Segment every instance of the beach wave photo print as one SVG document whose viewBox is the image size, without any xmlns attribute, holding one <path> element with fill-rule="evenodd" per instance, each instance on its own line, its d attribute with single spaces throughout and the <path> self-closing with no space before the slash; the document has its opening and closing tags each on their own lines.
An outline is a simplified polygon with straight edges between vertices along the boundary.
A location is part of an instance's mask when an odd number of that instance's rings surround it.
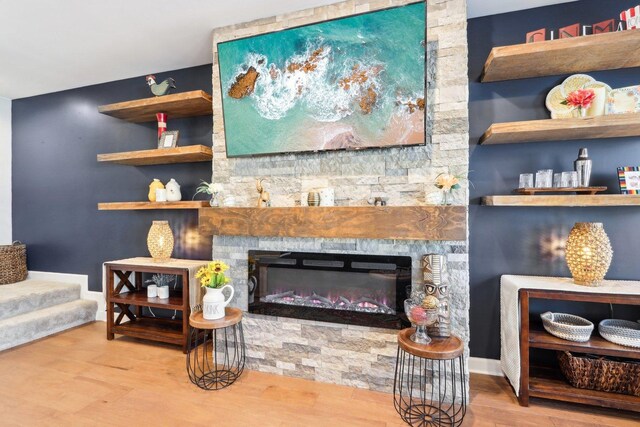
<svg viewBox="0 0 640 427">
<path fill-rule="evenodd" d="M 234 157 L 280 153 L 416 145 L 425 144 L 425 37 L 426 17 L 425 6 L 423 2 L 246 38 L 219 43 L 218 52 L 227 156 Z"/>
</svg>

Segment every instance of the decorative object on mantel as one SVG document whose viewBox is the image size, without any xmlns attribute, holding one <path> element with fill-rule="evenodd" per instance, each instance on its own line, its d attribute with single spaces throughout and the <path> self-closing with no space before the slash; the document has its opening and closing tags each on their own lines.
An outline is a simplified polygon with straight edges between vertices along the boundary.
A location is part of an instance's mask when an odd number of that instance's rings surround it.
<svg viewBox="0 0 640 427">
<path fill-rule="evenodd" d="M 262 182 L 266 179 L 256 179 L 256 189 L 259 194 L 259 197 L 257 203 L 257 208 L 263 208 L 270 207 L 270 194 L 265 189 Z"/>
<path fill-rule="evenodd" d="M 377 196 L 371 198 L 367 201 L 369 205 L 378 206 L 385 206 L 387 205 L 388 197 Z"/>
<path fill-rule="evenodd" d="M 320 194 L 317 190 L 313 190 L 308 192 L 307 197 L 307 206 L 320 206 L 321 198 Z"/>
<path fill-rule="evenodd" d="M 594 328 L 594 324 L 588 320 L 581 317 L 569 314 L 561 313 L 545 312 L 540 315 L 545 330 L 552 335 L 565 340 L 579 342 L 587 342 L 590 338 Z"/>
<path fill-rule="evenodd" d="M 569 234 L 566 247 L 566 261 L 574 280 L 574 284 L 589 286 L 597 286 L 600 281 L 604 279 L 605 275 L 608 270 L 612 260 L 613 253 L 608 236 L 605 231 L 602 223 L 583 223 L 576 223 Z"/>
<path fill-rule="evenodd" d="M 425 36 L 426 14 L 425 1 L 330 20 L 258 35 L 223 41 L 216 45 L 219 69 L 227 158 L 268 154 L 418 145 L 425 145 L 425 68 L 426 48 Z"/>
<path fill-rule="evenodd" d="M 608 341 L 625 346 L 640 348 L 640 323 L 626 320 L 616 319 L 607 319 L 601 321 L 598 327 L 599 332 L 602 337 Z"/>
<path fill-rule="evenodd" d="M 158 149 L 176 148 L 179 137 L 179 131 L 175 130 L 176 131 L 165 131 L 159 136 L 158 147 Z"/>
<path fill-rule="evenodd" d="M 452 174 L 448 173 L 441 173 L 436 177 L 434 185 L 442 191 L 441 205 L 452 205 L 452 194 L 453 190 L 460 188 L 460 181 L 462 178 Z"/>
<path fill-rule="evenodd" d="M 153 221 L 147 237 L 147 246 L 152 258 L 156 262 L 169 262 L 174 246 L 174 237 L 167 221 Z"/>
<path fill-rule="evenodd" d="M 405 300 L 404 305 L 405 312 L 410 322 L 416 326 L 415 333 L 410 336 L 411 341 L 416 343 L 425 345 L 429 344 L 433 341 L 428 335 L 426 327 L 435 323 L 438 319 L 437 298 L 433 297 L 429 300 L 427 296 L 423 300 L 411 298 Z"/>
<path fill-rule="evenodd" d="M 222 261 L 217 260 L 211 262 L 205 267 L 200 268 L 195 276 L 200 280 L 201 284 L 207 291 L 203 298 L 203 318 L 206 320 L 215 320 L 225 317 L 225 308 L 234 296 L 234 288 L 229 284 L 230 280 L 224 273 L 230 267 Z M 230 295 L 226 300 L 222 291 L 227 288 L 230 289 Z"/>
<path fill-rule="evenodd" d="M 176 281 L 176 277 L 172 275 L 166 274 L 154 274 L 151 279 L 144 282 L 150 284 L 147 289 L 149 294 L 149 286 L 155 286 L 156 296 L 161 299 L 169 299 L 169 287 L 170 283 Z"/>
<path fill-rule="evenodd" d="M 156 113 L 156 117 L 158 126 L 158 130 L 157 137 L 159 141 L 162 135 L 167 129 L 167 121 L 168 115 L 165 113 Z"/>
<path fill-rule="evenodd" d="M 222 185 L 218 183 L 208 183 L 202 180 L 201 183 L 197 188 L 194 197 L 198 194 L 201 193 L 207 194 L 211 196 L 209 203 L 211 207 L 219 207 L 220 205 L 219 196 L 223 189 Z"/>
<path fill-rule="evenodd" d="M 320 198 L 320 204 L 319 206 L 325 207 L 329 207 L 334 206 L 335 202 L 335 190 L 332 188 L 326 187 L 328 188 L 323 188 L 319 190 Z"/>
<path fill-rule="evenodd" d="M 148 198 L 150 202 L 155 202 L 156 200 L 156 189 L 162 189 L 166 188 L 164 186 L 160 180 L 154 178 L 152 182 L 150 183 L 149 188 Z"/>
<path fill-rule="evenodd" d="M 18 241 L 14 241 L 11 245 L 0 245 L 0 285 L 3 285 L 15 283 L 25 280 L 28 274 L 26 260 L 27 252 L 26 245 L 25 245 Z"/>
<path fill-rule="evenodd" d="M 588 152 L 587 148 L 580 148 L 578 158 L 574 162 L 574 169 L 577 173 L 578 177 L 578 187 L 589 187 L 592 169 L 592 160 L 588 156 Z"/>
<path fill-rule="evenodd" d="M 449 293 L 447 279 L 447 260 L 445 255 L 435 254 L 427 254 L 422 257 L 423 277 L 425 292 L 427 297 L 435 298 L 436 304 L 435 308 L 438 310 L 438 317 L 434 324 L 427 327 L 429 335 L 437 337 L 447 337 L 451 336 L 451 324 L 449 306 Z M 425 302 L 423 299 L 423 306 Z"/>
<path fill-rule="evenodd" d="M 167 196 L 166 194 L 167 201 L 173 202 L 182 200 L 182 197 L 179 183 L 175 179 L 171 178 L 169 182 L 165 185 Z"/>
<path fill-rule="evenodd" d="M 175 84 L 175 80 L 172 78 L 168 78 L 158 84 L 155 79 L 155 75 L 147 75 L 146 78 L 147 83 L 153 95 L 160 96 L 167 95 L 171 90 L 176 88 Z"/>
<path fill-rule="evenodd" d="M 617 167 L 617 173 L 619 182 L 620 192 L 622 194 L 640 194 L 640 166 L 629 166 L 627 167 Z"/>
<path fill-rule="evenodd" d="M 587 355 L 575 355 L 568 351 L 558 351 L 557 356 L 561 372 L 570 384 L 574 387 L 581 389 L 598 390 L 613 393 L 618 393 L 636 396 L 640 396 L 640 365 L 637 361 L 615 360 L 606 357 Z"/>
</svg>

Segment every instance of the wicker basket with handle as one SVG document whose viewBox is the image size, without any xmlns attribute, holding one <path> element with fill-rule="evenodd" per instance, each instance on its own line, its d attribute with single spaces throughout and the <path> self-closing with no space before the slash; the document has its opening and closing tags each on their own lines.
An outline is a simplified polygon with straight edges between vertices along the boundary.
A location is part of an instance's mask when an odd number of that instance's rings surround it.
<svg viewBox="0 0 640 427">
<path fill-rule="evenodd" d="M 26 250 L 26 245 L 19 242 L 15 242 L 11 245 L 0 245 L 0 285 L 4 285 L 19 282 L 25 280 L 27 277 Z"/>
<path fill-rule="evenodd" d="M 560 367 L 562 373 L 571 385 L 577 388 L 595 390 L 640 396 L 640 362 L 613 359 L 589 355 L 574 355 L 566 351 L 559 351 L 557 354 Z"/>
</svg>

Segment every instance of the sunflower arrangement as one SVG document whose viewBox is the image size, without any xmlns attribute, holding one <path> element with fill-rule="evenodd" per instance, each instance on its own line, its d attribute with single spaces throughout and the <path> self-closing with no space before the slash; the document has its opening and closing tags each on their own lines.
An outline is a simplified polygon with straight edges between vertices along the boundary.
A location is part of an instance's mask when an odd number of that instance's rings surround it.
<svg viewBox="0 0 640 427">
<path fill-rule="evenodd" d="M 216 288 L 220 288 L 230 282 L 229 278 L 225 276 L 224 272 L 229 269 L 229 266 L 221 261 L 218 260 L 210 262 L 206 267 L 201 267 L 196 274 L 196 278 L 199 279 L 202 287 Z"/>
</svg>

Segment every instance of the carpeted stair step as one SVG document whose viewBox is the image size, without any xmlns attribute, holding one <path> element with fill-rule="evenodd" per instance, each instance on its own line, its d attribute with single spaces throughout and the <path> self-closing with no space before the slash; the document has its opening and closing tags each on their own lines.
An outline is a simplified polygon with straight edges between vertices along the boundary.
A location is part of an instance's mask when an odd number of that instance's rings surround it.
<svg viewBox="0 0 640 427">
<path fill-rule="evenodd" d="M 0 286 L 0 321 L 9 318 L 41 309 L 76 300 L 80 298 L 80 285 L 40 280 L 26 280 L 18 283 Z"/>
<path fill-rule="evenodd" d="M 0 351 L 26 343 L 70 328 L 84 324 L 95 320 L 97 305 L 96 301 L 78 300 L 61 304 L 5 319 L 0 321 Z"/>
</svg>

